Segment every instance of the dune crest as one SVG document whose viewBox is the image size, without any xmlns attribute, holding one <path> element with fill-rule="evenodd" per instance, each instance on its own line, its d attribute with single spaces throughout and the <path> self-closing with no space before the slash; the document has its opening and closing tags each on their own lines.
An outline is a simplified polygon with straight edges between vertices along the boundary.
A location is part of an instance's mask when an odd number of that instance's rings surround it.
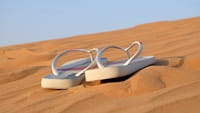
<svg viewBox="0 0 200 113">
<path fill-rule="evenodd" d="M 200 53 L 200 17 L 192 18 L 174 21 L 166 21 L 140 25 L 132 28 L 108 32 L 86 35 L 77 36 L 70 38 L 66 38 L 39 42 L 5 47 L 0 47 L 0 91 L 0 113 L 20 113 L 24 112 L 29 113 L 35 113 L 39 112 L 46 113 L 80 113 L 80 111 L 86 113 L 106 113 L 110 112 L 119 113 L 125 113 L 129 112 L 134 113 L 199 113 L 200 111 Z M 100 84 L 98 81 L 95 83 L 84 83 L 76 87 L 65 90 L 52 90 L 42 89 L 40 86 L 40 80 L 45 75 L 51 73 L 50 64 L 53 57 L 58 53 L 64 50 L 74 48 L 81 48 L 88 49 L 96 47 L 101 48 L 110 45 L 117 45 L 123 47 L 127 47 L 131 42 L 139 39 L 144 45 L 144 51 L 141 56 L 152 55 L 156 56 L 157 60 L 155 64 L 145 68 L 128 77 L 104 81 Z M 114 60 L 125 57 L 123 55 L 116 55 L 118 51 L 111 51 L 104 55 Z M 73 55 L 69 57 L 65 57 L 69 60 L 81 57 L 84 55 Z"/>
</svg>

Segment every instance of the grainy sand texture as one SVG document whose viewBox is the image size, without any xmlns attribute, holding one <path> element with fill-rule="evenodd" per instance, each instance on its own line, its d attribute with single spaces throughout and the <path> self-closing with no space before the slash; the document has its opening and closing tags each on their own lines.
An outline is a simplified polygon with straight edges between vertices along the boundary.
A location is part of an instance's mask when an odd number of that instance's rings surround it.
<svg viewBox="0 0 200 113">
<path fill-rule="evenodd" d="M 200 113 L 200 16 L 192 18 L 174 21 L 165 21 L 139 25 L 135 27 L 121 30 L 94 34 L 77 36 L 70 38 L 66 38 L 32 43 L 5 47 L 0 47 L 0 113 Z M 64 50 L 75 48 L 81 48 L 88 49 L 96 47 L 97 48 L 102 48 L 111 45 L 117 45 L 123 47 L 127 47 L 131 42 L 137 40 L 142 41 L 144 45 L 144 49 L 142 56 L 152 55 L 156 57 L 156 63 L 137 72 L 131 76 L 114 80 L 105 81 L 101 83 L 97 81 L 96 83 L 85 83 L 67 90 L 54 90 L 42 89 L 40 85 L 41 78 L 51 72 L 50 64 L 55 55 Z M 111 51 L 104 54 L 109 58 L 115 60 L 125 56 L 119 51 Z M 66 55 L 60 62 L 82 57 L 85 55 L 73 54 L 71 55 Z"/>
</svg>

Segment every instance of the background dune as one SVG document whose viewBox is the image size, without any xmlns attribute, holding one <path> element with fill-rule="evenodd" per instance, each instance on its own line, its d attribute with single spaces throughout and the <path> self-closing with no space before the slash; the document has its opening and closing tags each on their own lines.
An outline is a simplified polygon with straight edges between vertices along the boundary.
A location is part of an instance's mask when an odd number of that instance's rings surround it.
<svg viewBox="0 0 200 113">
<path fill-rule="evenodd" d="M 71 38 L 58 39 L 33 43 L 4 47 L 0 47 L 0 113 L 55 113 L 111 113 L 109 112 L 118 113 L 200 113 L 200 38 L 200 17 L 193 18 L 175 21 L 167 21 L 140 25 L 132 28 L 109 32 L 78 36 Z M 136 40 L 139 40 L 143 42 L 144 48 L 143 56 L 148 55 L 154 55 L 157 59 L 156 64 L 145 68 L 128 77 L 105 81 L 101 84 L 95 83 L 84 83 L 76 87 L 65 90 L 54 90 L 42 89 L 40 86 L 40 80 L 45 75 L 51 73 L 50 64 L 53 57 L 58 53 L 66 49 L 79 48 L 89 49 L 96 47 L 101 48 L 110 45 L 117 45 L 123 47 L 127 47 L 131 42 Z M 114 60 L 125 57 L 122 55 L 116 53 L 119 51 L 111 51 L 104 55 Z M 74 54 L 62 59 L 63 62 L 66 58 L 69 60 L 85 56 Z"/>
</svg>

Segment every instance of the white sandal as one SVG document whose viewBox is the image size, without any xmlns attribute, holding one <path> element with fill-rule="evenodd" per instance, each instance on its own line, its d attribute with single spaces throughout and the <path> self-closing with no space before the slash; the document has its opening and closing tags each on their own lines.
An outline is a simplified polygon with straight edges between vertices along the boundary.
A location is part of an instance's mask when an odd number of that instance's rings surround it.
<svg viewBox="0 0 200 113">
<path fill-rule="evenodd" d="M 97 51 L 96 62 L 99 68 L 95 69 L 87 70 L 85 73 L 86 81 L 102 80 L 107 79 L 122 77 L 128 75 L 129 75 L 145 67 L 154 63 L 155 61 L 155 57 L 153 56 L 138 57 L 141 53 L 143 49 L 143 46 L 141 42 L 137 41 L 134 41 L 128 48 L 124 48 L 126 49 L 116 46 L 109 46 L 103 49 L 98 52 Z M 118 61 L 114 63 L 108 63 L 104 64 L 101 60 L 102 53 L 108 49 L 111 49 L 109 48 L 114 48 L 119 49 L 123 51 L 127 54 L 128 58 L 127 60 Z M 130 57 L 129 50 L 133 47 L 135 46 L 138 45 L 138 49 L 134 55 Z"/>
<path fill-rule="evenodd" d="M 86 70 L 93 67 L 95 63 L 94 60 L 92 53 L 93 50 L 95 50 L 95 49 L 91 50 L 79 49 L 71 49 L 73 50 L 68 50 L 64 51 L 56 56 L 53 60 L 51 66 L 52 70 L 52 74 L 50 74 L 46 76 L 43 77 L 41 81 L 41 86 L 42 88 L 57 89 L 67 89 L 74 86 L 79 85 L 84 79 L 85 78 L 84 73 Z M 57 69 L 56 64 L 58 59 L 65 54 L 69 53 L 70 52 L 84 52 L 89 53 L 90 57 L 91 58 L 84 58 L 71 61 L 66 63 L 62 65 L 61 66 L 61 67 Z M 106 62 L 106 58 L 101 58 L 102 61 L 100 62 Z"/>
</svg>

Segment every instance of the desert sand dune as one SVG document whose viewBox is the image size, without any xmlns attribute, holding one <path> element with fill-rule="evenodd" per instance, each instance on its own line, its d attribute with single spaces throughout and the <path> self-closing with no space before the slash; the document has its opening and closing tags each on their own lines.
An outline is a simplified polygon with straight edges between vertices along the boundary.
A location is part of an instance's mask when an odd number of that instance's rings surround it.
<svg viewBox="0 0 200 113">
<path fill-rule="evenodd" d="M 182 20 L 158 22 L 140 25 L 132 28 L 108 32 L 77 36 L 73 37 L 32 43 L 5 47 L 0 47 L 0 113 L 81 113 L 79 112 L 88 113 L 200 113 L 200 38 L 200 17 L 196 17 L 194 18 L 184 19 Z M 155 64 L 145 68 L 127 77 L 116 79 L 102 81 L 101 85 L 99 81 L 91 83 L 84 83 L 76 87 L 71 88 L 67 90 L 54 90 L 42 89 L 40 86 L 40 80 L 45 75 L 51 73 L 50 65 L 53 57 L 60 52 L 67 49 L 78 48 L 90 49 L 95 47 L 100 48 L 110 45 L 117 45 L 123 47 L 127 47 L 131 42 L 137 40 L 142 41 L 144 45 L 144 50 L 141 56 L 152 55 L 156 56 L 157 60 Z M 126 56 L 118 51 L 112 51 L 105 53 L 105 56 L 113 60 L 124 58 Z M 60 62 L 86 56 L 81 54 L 75 54 L 64 57 Z"/>
</svg>

